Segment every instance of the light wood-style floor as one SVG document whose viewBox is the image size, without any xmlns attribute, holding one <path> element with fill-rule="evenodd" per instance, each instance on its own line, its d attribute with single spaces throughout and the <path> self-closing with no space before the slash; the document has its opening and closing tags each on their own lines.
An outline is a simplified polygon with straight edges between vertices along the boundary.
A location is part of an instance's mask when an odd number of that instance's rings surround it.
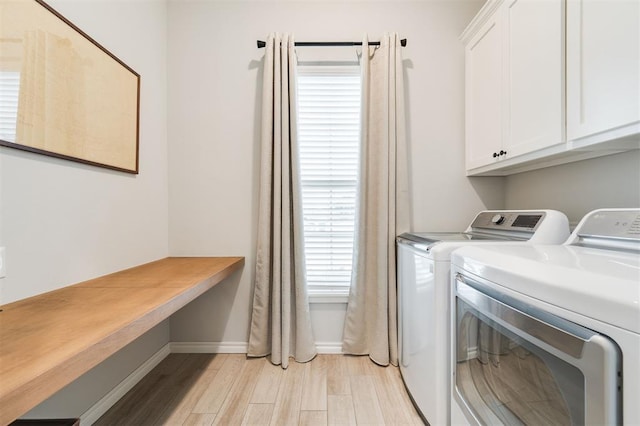
<svg viewBox="0 0 640 426">
<path fill-rule="evenodd" d="M 466 397 L 488 424 L 531 425 L 563 425 L 572 424 L 569 409 L 552 373 L 541 358 L 517 345 L 507 354 L 500 354 L 498 365 L 492 362 L 483 363 L 477 358 L 458 364 L 457 371 L 461 387 Z"/>
<path fill-rule="evenodd" d="M 380 367 L 365 357 L 337 355 L 318 355 L 312 362 L 301 364 L 292 361 L 287 370 L 273 365 L 265 358 L 252 359 L 240 354 L 171 354 L 96 422 L 96 426 L 130 425 L 134 426 L 155 425 L 423 425 L 405 389 L 397 367 Z"/>
</svg>

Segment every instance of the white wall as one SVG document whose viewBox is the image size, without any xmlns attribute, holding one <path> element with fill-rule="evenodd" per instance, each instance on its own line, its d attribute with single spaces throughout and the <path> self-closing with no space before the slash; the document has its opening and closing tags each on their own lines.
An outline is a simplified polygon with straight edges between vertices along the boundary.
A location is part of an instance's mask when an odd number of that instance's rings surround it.
<svg viewBox="0 0 640 426">
<path fill-rule="evenodd" d="M 554 208 L 565 212 L 574 222 L 594 207 L 640 206 L 640 152 L 622 154 L 501 178 L 464 178 L 463 131 L 463 49 L 457 38 L 484 0 L 402 1 L 169 1 L 168 8 L 163 0 L 114 1 L 110 0 L 50 0 L 50 4 L 141 74 L 140 176 L 133 176 L 0 147 L 0 246 L 7 246 L 7 278 L 0 280 L 0 303 L 6 303 L 168 255 L 245 255 L 247 266 L 176 314 L 169 323 L 165 322 L 32 411 L 33 416 L 61 415 L 78 416 L 168 341 L 246 343 L 250 312 L 256 227 L 260 88 L 263 52 L 254 43 L 274 30 L 295 32 L 297 40 L 359 40 L 365 30 L 374 38 L 385 30 L 397 31 L 410 42 L 404 50 L 414 230 L 458 230 L 467 224 L 475 212 L 484 208 Z M 344 312 L 343 304 L 316 304 L 311 307 L 317 341 L 324 343 L 340 342 Z"/>
<path fill-rule="evenodd" d="M 161 1 L 138 1 L 132 2 L 55 0 L 48 3 L 73 22 L 141 75 L 140 154 L 140 175 L 133 175 L 0 147 L 1 169 L 1 225 L 0 245 L 6 247 L 7 263 L 7 277 L 0 281 L 3 291 L 3 304 L 138 264 L 164 257 L 168 254 L 167 222 L 168 218 L 166 108 L 166 4 Z"/>
<path fill-rule="evenodd" d="M 140 174 L 136 176 L 0 147 L 0 245 L 7 248 L 7 277 L 0 280 L 3 304 L 163 257 L 168 256 L 168 204 L 166 106 L 166 3 L 162 1 L 50 0 L 49 4 L 73 22 L 141 75 L 140 156 Z M 118 357 L 127 362 L 102 364 L 91 377 L 109 377 L 109 380 L 85 380 L 81 390 L 74 392 L 78 387 L 73 385 L 56 396 L 56 410 L 78 415 L 110 390 L 112 386 L 127 375 L 168 341 L 169 331 L 167 321 L 149 334 L 142 343 L 125 348 Z M 37 409 L 37 413 L 47 415 L 47 409 Z"/>
<path fill-rule="evenodd" d="M 170 1 L 168 14 L 170 207 L 169 222 L 170 249 L 171 255 L 241 255 L 246 257 L 246 265 L 240 277 L 222 283 L 171 318 L 171 337 L 173 341 L 246 342 L 249 327 L 258 199 L 260 96 L 263 51 L 256 48 L 256 39 L 264 40 L 270 31 L 293 32 L 299 41 L 360 40 L 366 31 L 373 40 L 385 31 L 397 31 L 409 44 L 403 51 L 407 92 L 408 130 L 413 200 L 413 229 L 418 230 L 463 229 L 479 209 L 503 207 L 502 178 L 467 179 L 464 172 L 463 137 L 463 48 L 458 36 L 481 6 L 483 1 L 442 1 Z M 334 325 L 332 330 L 319 329 L 323 318 L 336 318 L 344 314 L 344 306 L 312 306 L 317 339 L 340 341 L 341 325 Z"/>
<path fill-rule="evenodd" d="M 510 176 L 506 178 L 505 197 L 506 208 L 546 208 L 559 210 L 565 213 L 574 226 L 588 212 L 599 208 L 640 207 L 640 150 L 597 158 Z"/>
</svg>

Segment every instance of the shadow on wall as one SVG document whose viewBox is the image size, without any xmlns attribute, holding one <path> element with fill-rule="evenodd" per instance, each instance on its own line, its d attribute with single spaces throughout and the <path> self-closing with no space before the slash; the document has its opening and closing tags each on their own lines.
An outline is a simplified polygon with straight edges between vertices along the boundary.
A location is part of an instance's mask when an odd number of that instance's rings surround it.
<svg viewBox="0 0 640 426">
<path fill-rule="evenodd" d="M 411 112 L 410 103 L 411 97 L 410 82 L 408 70 L 414 68 L 413 60 L 408 59 L 403 59 L 404 99 L 404 103 L 406 134 L 406 151 L 407 158 L 406 160 L 408 176 L 409 176 L 407 189 L 409 194 L 413 194 L 414 186 L 412 176 L 414 176 L 412 159 L 415 157 L 412 154 L 412 132 L 410 131 L 411 127 Z M 409 224 L 414 225 L 413 205 L 413 201 L 412 197 L 409 197 Z"/>
<path fill-rule="evenodd" d="M 600 157 L 513 175 L 506 177 L 505 198 L 506 208 L 546 208 L 559 210 L 566 214 L 572 224 L 576 224 L 586 213 L 599 208 L 640 207 L 640 149 L 627 152 Z"/>
<path fill-rule="evenodd" d="M 226 341 L 224 336 L 231 314 L 241 281 L 247 267 L 245 262 L 245 267 L 237 271 L 205 293 L 175 313 L 171 318 L 171 342 L 177 342 L 175 336 L 180 336 L 180 342 L 198 342 L 217 343 Z M 227 304 L 215 303 L 221 300 L 227 301 Z M 212 306 L 218 307 L 215 311 L 210 310 Z"/>
<path fill-rule="evenodd" d="M 478 196 L 484 205 L 486 209 L 502 209 L 506 208 L 505 205 L 504 193 L 505 189 L 505 177 L 468 177 L 467 179 Z"/>
</svg>

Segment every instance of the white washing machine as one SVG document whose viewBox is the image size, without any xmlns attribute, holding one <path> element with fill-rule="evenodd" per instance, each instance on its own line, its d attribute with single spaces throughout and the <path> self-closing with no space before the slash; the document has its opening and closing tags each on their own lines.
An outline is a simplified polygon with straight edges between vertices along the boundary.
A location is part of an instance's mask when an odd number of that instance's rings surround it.
<svg viewBox="0 0 640 426">
<path fill-rule="evenodd" d="M 451 419 L 453 424 L 557 424 L 640 425 L 640 209 L 610 209 L 593 211 L 584 217 L 565 244 L 559 246 L 541 245 L 507 247 L 496 245 L 460 248 L 452 256 L 452 300 L 454 337 L 452 341 L 452 402 Z"/>
<path fill-rule="evenodd" d="M 478 214 L 464 232 L 404 233 L 397 238 L 398 256 L 398 299 L 399 355 L 400 370 L 407 389 L 423 418 L 432 425 L 447 425 L 450 421 L 449 411 L 450 403 L 450 293 L 450 255 L 452 251 L 463 246 L 493 243 L 508 244 L 529 244 L 536 243 L 559 244 L 565 241 L 569 235 L 568 219 L 563 213 L 550 210 L 512 211 L 483 211 Z"/>
</svg>

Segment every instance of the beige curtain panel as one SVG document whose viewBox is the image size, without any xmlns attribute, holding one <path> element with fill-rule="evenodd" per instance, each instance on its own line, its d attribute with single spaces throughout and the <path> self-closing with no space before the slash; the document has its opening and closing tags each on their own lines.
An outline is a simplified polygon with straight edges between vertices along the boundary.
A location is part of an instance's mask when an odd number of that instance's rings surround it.
<svg viewBox="0 0 640 426">
<path fill-rule="evenodd" d="M 300 363 L 308 361 L 317 355 L 311 325 L 305 275 L 302 214 L 296 111 L 296 68 L 293 36 L 270 34 L 265 47 L 262 108 L 260 197 L 253 306 L 248 352 L 248 356 L 265 356 L 271 353 L 271 363 L 287 368 L 290 356 Z"/>
<path fill-rule="evenodd" d="M 361 62 L 362 84 L 361 152 L 357 231 L 352 279 L 343 338 L 343 351 L 350 354 L 367 355 L 379 365 L 398 364 L 395 236 L 409 230 L 409 210 L 407 160 L 405 129 L 403 73 L 400 40 L 396 33 L 383 35 L 379 47 L 368 46 L 368 38 L 364 37 Z"/>
</svg>

